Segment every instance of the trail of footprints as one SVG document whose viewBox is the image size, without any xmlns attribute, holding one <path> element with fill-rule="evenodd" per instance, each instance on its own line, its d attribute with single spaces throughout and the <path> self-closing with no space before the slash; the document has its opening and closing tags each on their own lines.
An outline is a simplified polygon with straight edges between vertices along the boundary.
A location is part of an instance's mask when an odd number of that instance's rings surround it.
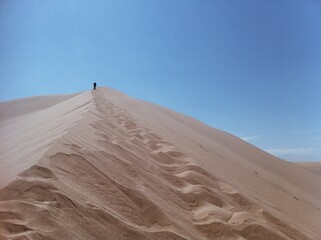
<svg viewBox="0 0 321 240">
<path fill-rule="evenodd" d="M 152 132 L 137 125 L 128 115 L 126 111 L 112 108 L 111 113 L 116 119 L 118 123 L 124 127 L 132 136 L 131 141 L 139 144 L 143 147 L 148 149 L 152 158 L 153 163 L 166 173 L 161 176 L 166 179 L 179 196 L 189 205 L 192 216 L 193 225 L 203 231 L 208 232 L 207 238 L 219 237 L 222 232 L 231 232 L 231 239 L 234 239 L 236 233 L 240 237 L 249 237 L 249 232 L 253 232 L 253 237 L 258 229 L 269 238 L 278 239 L 287 239 L 294 235 L 300 236 L 300 239 L 307 239 L 306 237 L 297 233 L 294 229 L 277 219 L 278 224 L 274 224 L 267 216 L 271 215 L 263 210 L 251 200 L 240 193 L 232 186 L 217 179 L 206 171 L 191 158 L 183 154 L 177 147 L 162 139 Z M 286 230 L 288 228 L 292 231 Z"/>
<path fill-rule="evenodd" d="M 250 220 L 250 216 L 244 210 L 242 206 L 233 206 L 233 195 L 237 198 L 243 198 L 233 187 L 216 179 L 207 172 L 201 167 L 191 158 L 186 156 L 176 147 L 160 138 L 155 134 L 145 129 L 140 127 L 128 117 L 126 112 L 112 109 L 111 113 L 117 120 L 117 122 L 129 131 L 133 136 L 132 141 L 136 141 L 143 142 L 153 156 L 154 164 L 175 177 L 170 180 L 176 189 L 185 195 L 192 194 L 197 198 L 196 202 L 191 203 L 193 214 L 193 220 L 195 225 L 210 224 L 217 221 L 221 221 L 228 222 L 232 224 L 239 224 L 243 223 L 239 215 L 246 216 L 246 220 Z M 256 208 L 252 204 L 244 198 L 239 200 L 248 203 L 250 208 Z M 187 195 L 185 199 L 190 199 Z"/>
</svg>

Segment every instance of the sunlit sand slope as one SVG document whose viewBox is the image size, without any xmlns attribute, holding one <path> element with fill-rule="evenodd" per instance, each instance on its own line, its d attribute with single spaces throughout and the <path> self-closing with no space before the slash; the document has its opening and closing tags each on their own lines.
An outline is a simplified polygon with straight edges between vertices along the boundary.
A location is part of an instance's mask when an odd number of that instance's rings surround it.
<svg viewBox="0 0 321 240">
<path fill-rule="evenodd" d="M 10 114 L 10 108 L 0 105 L 1 118 L 0 125 L 1 156 L 0 163 L 0 239 L 229 239 L 233 240 L 282 239 L 321 239 L 321 177 L 291 163 L 280 160 L 229 134 L 210 127 L 194 119 L 153 104 L 133 99 L 117 91 L 101 87 L 97 91 L 87 92 L 56 100 L 45 106 L 30 107 L 19 113 L 23 100 L 12 105 L 15 112 Z M 29 101 L 29 106 L 36 106 L 43 97 L 39 97 Z"/>
<path fill-rule="evenodd" d="M 321 162 L 295 162 L 296 165 L 306 169 L 319 176 L 320 178 L 321 176 Z"/>
</svg>

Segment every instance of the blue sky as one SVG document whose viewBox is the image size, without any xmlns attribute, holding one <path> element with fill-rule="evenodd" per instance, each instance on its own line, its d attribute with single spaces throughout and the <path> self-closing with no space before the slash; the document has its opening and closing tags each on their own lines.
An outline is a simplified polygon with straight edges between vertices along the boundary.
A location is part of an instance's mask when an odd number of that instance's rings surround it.
<svg viewBox="0 0 321 240">
<path fill-rule="evenodd" d="M 69 0 L 1 0 L 0 5 L 0 101 L 37 95 L 71 93 L 90 89 L 93 81 L 122 91 L 133 97 L 153 102 L 192 116 L 212 126 L 229 132 L 259 147 L 288 160 L 321 160 L 321 0 L 207 0 L 131 0 L 125 1 Z"/>
</svg>

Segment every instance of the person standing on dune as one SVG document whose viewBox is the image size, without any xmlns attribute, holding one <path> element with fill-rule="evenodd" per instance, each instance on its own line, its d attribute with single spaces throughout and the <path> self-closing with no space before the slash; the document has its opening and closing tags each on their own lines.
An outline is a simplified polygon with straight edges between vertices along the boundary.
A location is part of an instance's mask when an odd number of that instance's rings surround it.
<svg viewBox="0 0 321 240">
<path fill-rule="evenodd" d="M 93 90 L 96 90 L 96 87 L 97 85 L 95 81 L 93 84 Z"/>
</svg>

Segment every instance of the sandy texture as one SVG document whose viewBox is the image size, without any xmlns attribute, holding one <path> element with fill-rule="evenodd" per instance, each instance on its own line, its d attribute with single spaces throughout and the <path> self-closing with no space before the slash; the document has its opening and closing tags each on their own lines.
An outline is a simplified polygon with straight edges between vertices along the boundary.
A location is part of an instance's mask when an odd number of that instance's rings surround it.
<svg viewBox="0 0 321 240">
<path fill-rule="evenodd" d="M 42 101 L 42 97 L 30 99 L 27 110 L 23 101 L 0 103 L 0 147 L 0 239 L 230 239 L 236 240 L 279 239 L 318 240 L 321 235 L 321 178 L 305 169 L 278 159 L 227 133 L 209 127 L 194 119 L 150 103 L 136 100 L 114 90 L 100 88 L 94 92 L 86 92 L 63 99 L 54 97 L 49 101 Z"/>
<path fill-rule="evenodd" d="M 293 163 L 296 164 L 296 165 L 308 170 L 317 175 L 320 177 L 321 177 L 321 162 L 297 162 Z"/>
</svg>

